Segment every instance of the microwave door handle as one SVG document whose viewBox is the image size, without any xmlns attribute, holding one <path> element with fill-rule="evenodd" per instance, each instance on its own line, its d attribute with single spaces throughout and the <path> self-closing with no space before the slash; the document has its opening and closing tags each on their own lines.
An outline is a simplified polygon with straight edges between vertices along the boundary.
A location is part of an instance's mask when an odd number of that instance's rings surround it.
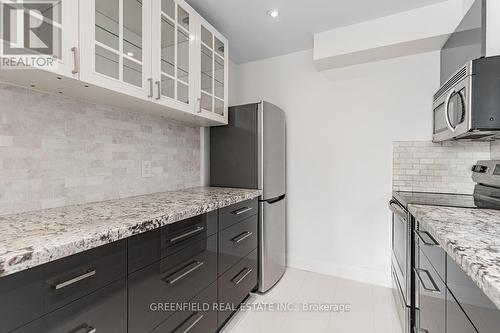
<svg viewBox="0 0 500 333">
<path fill-rule="evenodd" d="M 445 118 L 448 128 L 453 132 L 455 132 L 456 129 L 451 125 L 451 122 L 449 118 L 449 109 L 448 109 L 451 98 L 456 92 L 455 88 L 454 90 L 453 88 L 448 95 L 445 101 L 445 111 L 444 109 L 445 114 Z"/>
</svg>

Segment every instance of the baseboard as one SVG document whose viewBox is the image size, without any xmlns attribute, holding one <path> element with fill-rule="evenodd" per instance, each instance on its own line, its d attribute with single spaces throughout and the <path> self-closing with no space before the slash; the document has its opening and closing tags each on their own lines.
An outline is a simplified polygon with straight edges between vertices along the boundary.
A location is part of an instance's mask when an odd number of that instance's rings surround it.
<svg viewBox="0 0 500 333">
<path fill-rule="evenodd" d="M 287 257 L 287 266 L 293 268 L 304 270 L 327 275 L 348 279 L 356 281 L 385 287 L 391 287 L 390 270 L 388 267 L 387 272 L 380 270 L 375 270 L 366 268 L 347 265 L 340 265 L 322 261 L 299 259 L 301 258 Z"/>
</svg>

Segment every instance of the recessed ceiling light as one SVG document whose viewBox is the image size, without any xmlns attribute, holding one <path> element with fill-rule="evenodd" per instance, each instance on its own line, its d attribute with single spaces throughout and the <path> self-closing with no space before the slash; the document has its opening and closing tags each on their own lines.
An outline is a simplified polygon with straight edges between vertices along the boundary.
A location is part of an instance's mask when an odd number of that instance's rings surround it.
<svg viewBox="0 0 500 333">
<path fill-rule="evenodd" d="M 278 10 L 277 9 L 273 9 L 268 11 L 268 15 L 272 18 L 277 18 L 279 15 L 280 14 Z"/>
<path fill-rule="evenodd" d="M 134 55 L 134 53 L 132 52 L 128 52 L 127 55 L 131 57 L 135 56 Z"/>
</svg>

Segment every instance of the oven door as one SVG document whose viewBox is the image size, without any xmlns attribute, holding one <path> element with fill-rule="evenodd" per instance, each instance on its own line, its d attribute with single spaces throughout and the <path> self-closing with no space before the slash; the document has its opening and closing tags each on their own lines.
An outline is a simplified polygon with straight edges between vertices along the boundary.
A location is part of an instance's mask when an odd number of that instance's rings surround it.
<svg viewBox="0 0 500 333">
<path fill-rule="evenodd" d="M 396 200 L 391 200 L 389 206 L 392 212 L 392 264 L 394 272 L 394 276 L 398 279 L 397 284 L 401 289 L 401 293 L 407 306 L 411 306 L 411 301 L 410 297 L 411 289 L 411 231 L 409 215 L 405 208 L 400 205 Z"/>
</svg>

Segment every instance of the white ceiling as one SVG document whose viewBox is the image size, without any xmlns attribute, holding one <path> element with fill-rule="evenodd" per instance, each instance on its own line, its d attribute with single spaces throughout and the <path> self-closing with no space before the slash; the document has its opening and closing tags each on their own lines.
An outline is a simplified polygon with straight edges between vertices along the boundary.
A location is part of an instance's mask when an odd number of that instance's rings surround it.
<svg viewBox="0 0 500 333">
<path fill-rule="evenodd" d="M 440 2 L 445 0 L 278 0 L 185 0 L 229 39 L 231 59 L 237 64 L 313 48 L 313 34 L 319 32 L 368 20 Z M 267 15 L 267 11 L 273 8 L 279 9 L 281 15 L 276 19 L 272 19 Z"/>
</svg>

